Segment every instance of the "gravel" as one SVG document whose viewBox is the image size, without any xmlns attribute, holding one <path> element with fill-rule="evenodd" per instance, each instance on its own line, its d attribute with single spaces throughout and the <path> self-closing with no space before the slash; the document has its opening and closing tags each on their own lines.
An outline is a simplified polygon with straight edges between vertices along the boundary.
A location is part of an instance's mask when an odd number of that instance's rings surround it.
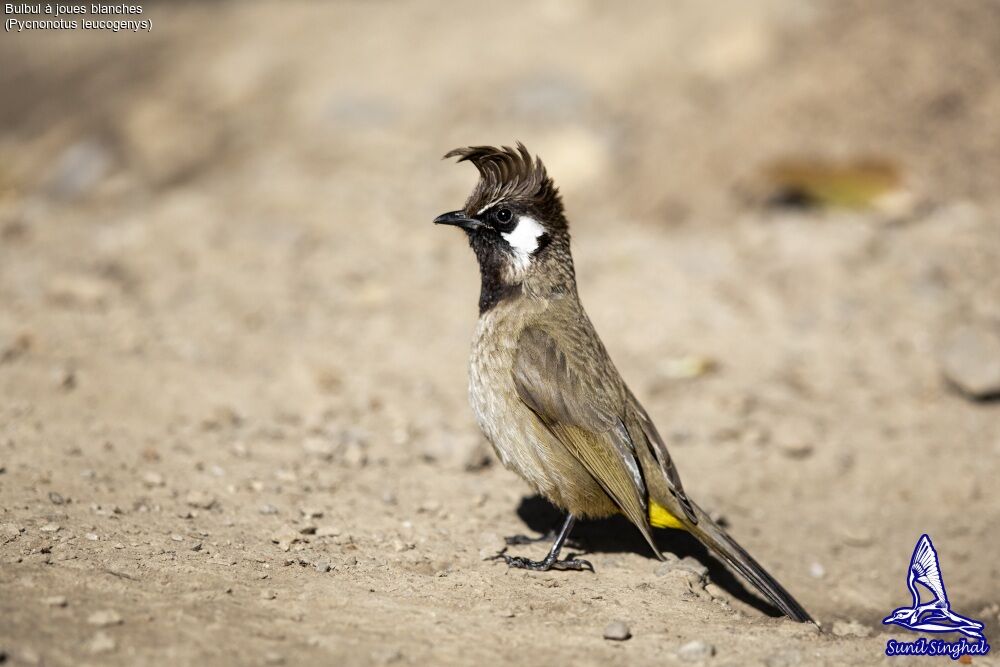
<svg viewBox="0 0 1000 667">
<path fill-rule="evenodd" d="M 217 502 L 215 497 L 205 492 L 197 491 L 192 491 L 186 495 L 185 501 L 188 505 L 195 508 L 208 510 L 215 506 Z"/>
<path fill-rule="evenodd" d="M 165 486 L 165 478 L 159 473 L 150 471 L 143 474 L 141 480 L 144 485 L 150 488 Z"/>
<path fill-rule="evenodd" d="M 302 537 L 301 533 L 292 527 L 285 525 L 271 535 L 271 541 L 277 544 L 281 550 L 286 552 L 290 550 L 292 544 L 301 541 Z"/>
<path fill-rule="evenodd" d="M 964 324 L 952 330 L 946 339 L 940 359 L 942 371 L 947 380 L 969 398 L 981 400 L 1000 397 L 1000 327 Z"/>
<path fill-rule="evenodd" d="M 694 662 L 706 660 L 712 657 L 715 653 L 715 648 L 713 645 L 700 640 L 694 640 L 683 645 L 678 649 L 677 654 L 678 658 L 686 662 Z"/>
<path fill-rule="evenodd" d="M 617 620 L 611 622 L 604 628 L 603 635 L 603 639 L 614 641 L 625 641 L 632 637 L 629 626 L 623 621 Z"/>
<path fill-rule="evenodd" d="M 120 625 L 124 622 L 122 616 L 117 612 L 113 610 L 101 610 L 95 612 L 88 616 L 87 623 L 101 627 L 107 627 L 116 625 Z"/>
<path fill-rule="evenodd" d="M 113 652 L 117 647 L 117 643 L 113 637 L 102 631 L 98 631 L 91 639 L 86 646 L 88 652 L 95 655 L 104 653 Z"/>
</svg>

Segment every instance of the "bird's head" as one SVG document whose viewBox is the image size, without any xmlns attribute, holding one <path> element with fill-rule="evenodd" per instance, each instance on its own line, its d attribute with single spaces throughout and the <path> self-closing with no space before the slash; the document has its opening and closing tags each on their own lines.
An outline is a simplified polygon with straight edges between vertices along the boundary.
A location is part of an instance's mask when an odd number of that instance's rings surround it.
<svg viewBox="0 0 1000 667">
<path fill-rule="evenodd" d="M 527 282 L 542 284 L 572 281 L 572 262 L 569 251 L 569 234 L 560 196 L 540 159 L 532 157 L 522 143 L 518 143 L 516 148 L 480 146 L 455 149 L 444 156 L 472 162 L 479 172 L 480 180 L 462 209 L 442 214 L 435 219 L 434 223 L 457 226 L 464 230 L 477 257 L 483 278 L 483 288 L 511 292 Z"/>
<path fill-rule="evenodd" d="M 882 621 L 883 624 L 891 624 L 900 621 L 909 621 L 912 617 L 914 613 L 914 609 L 907 607 L 896 609 L 893 613 Z"/>
</svg>

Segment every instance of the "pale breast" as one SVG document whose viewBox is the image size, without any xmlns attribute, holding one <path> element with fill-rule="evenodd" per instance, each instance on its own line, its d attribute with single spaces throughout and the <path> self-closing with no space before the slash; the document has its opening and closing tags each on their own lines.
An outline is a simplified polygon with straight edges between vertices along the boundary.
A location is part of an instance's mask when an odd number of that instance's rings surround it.
<svg viewBox="0 0 1000 667">
<path fill-rule="evenodd" d="M 555 482 L 548 473 L 552 468 L 549 458 L 552 444 L 539 436 L 537 419 L 520 400 L 515 390 L 512 369 L 518 337 L 525 321 L 523 309 L 512 309 L 501 304 L 481 316 L 474 336 L 469 371 L 469 390 L 470 402 L 481 429 L 493 447 L 504 466 L 516 472 L 538 491 L 547 496 L 559 495 Z"/>
</svg>

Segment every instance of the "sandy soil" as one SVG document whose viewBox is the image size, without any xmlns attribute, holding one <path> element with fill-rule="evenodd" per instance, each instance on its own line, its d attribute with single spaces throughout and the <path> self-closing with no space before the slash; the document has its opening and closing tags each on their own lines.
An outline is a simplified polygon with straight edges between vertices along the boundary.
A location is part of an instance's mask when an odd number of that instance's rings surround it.
<svg viewBox="0 0 1000 667">
<path fill-rule="evenodd" d="M 471 4 L 444 12 L 428 3 L 150 3 L 151 34 L 9 33 L 0 38 L 0 556 L 0 659 L 16 664 L 682 664 L 701 641 L 710 665 L 912 664 L 882 656 L 887 637 L 909 638 L 880 624 L 881 617 L 908 601 L 904 573 L 914 542 L 925 531 L 935 539 L 954 609 L 998 627 L 1000 404 L 966 399 L 942 377 L 942 354 L 958 325 L 989 333 L 1000 327 L 1000 40 L 1000 12 L 994 2 L 807 3 L 764 0 L 722 8 L 714 3 L 591 3 Z M 518 140 L 543 156 L 568 202 L 582 296 L 616 362 L 667 437 L 690 494 L 726 520 L 732 532 L 822 623 L 822 631 L 776 618 L 706 553 L 673 531 L 657 535 L 672 559 L 663 566 L 621 520 L 585 524 L 571 547 L 594 563 L 597 573 L 526 574 L 487 560 L 509 534 L 548 531 L 556 514 L 492 459 L 466 404 L 466 362 L 478 288 L 474 260 L 459 233 L 431 226 L 434 215 L 459 206 L 475 179 L 472 168 L 438 161 L 450 147 Z M 862 211 L 786 210 L 762 207 L 759 174 L 772 159 L 818 155 L 838 159 L 873 154 L 900 165 L 909 195 L 900 206 Z M 613 620 L 628 624 L 632 638 L 618 643 L 601 636 Z M 714 371 L 684 379 L 692 361 L 712 360 Z"/>
</svg>

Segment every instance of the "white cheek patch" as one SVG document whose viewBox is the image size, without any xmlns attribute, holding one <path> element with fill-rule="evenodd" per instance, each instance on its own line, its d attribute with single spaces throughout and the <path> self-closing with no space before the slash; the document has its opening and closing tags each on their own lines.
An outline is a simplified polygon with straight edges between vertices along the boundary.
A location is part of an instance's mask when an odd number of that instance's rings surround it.
<svg viewBox="0 0 1000 667">
<path fill-rule="evenodd" d="M 514 260 L 517 267 L 521 271 L 526 270 L 530 262 L 531 255 L 538 247 L 540 237 L 546 233 L 544 227 L 536 220 L 527 216 L 520 216 L 516 228 L 508 233 L 503 233 L 502 236 L 510 246 L 514 254 Z"/>
</svg>

